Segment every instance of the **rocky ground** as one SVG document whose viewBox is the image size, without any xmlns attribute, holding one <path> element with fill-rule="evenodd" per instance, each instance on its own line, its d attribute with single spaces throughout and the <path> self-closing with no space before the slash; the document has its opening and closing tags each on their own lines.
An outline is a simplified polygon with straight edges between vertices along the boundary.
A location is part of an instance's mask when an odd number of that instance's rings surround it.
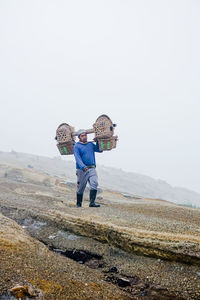
<svg viewBox="0 0 200 300">
<path fill-rule="evenodd" d="M 86 193 L 82 209 L 75 208 L 75 193 L 76 187 L 74 183 L 28 168 L 15 167 L 2 164 L 0 170 L 0 256 L 0 299 L 12 299 L 10 289 L 19 284 L 33 290 L 32 299 L 196 299 L 200 299 L 200 210 L 176 205 L 169 202 L 153 199 L 139 199 L 121 193 L 102 189 L 98 195 L 101 208 L 89 208 L 88 194 Z M 26 291 L 26 299 L 32 296 Z"/>
</svg>

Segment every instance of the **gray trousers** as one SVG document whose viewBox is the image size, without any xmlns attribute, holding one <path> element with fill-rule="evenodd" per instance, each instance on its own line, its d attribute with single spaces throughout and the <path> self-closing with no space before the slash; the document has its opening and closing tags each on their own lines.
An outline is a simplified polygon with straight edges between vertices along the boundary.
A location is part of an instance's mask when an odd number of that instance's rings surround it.
<svg viewBox="0 0 200 300">
<path fill-rule="evenodd" d="M 83 194 L 88 181 L 91 190 L 97 190 L 98 184 L 98 178 L 97 173 L 95 168 L 91 168 L 87 171 L 85 172 L 80 169 L 78 169 L 76 170 L 77 180 L 77 193 L 79 194 Z"/>
</svg>

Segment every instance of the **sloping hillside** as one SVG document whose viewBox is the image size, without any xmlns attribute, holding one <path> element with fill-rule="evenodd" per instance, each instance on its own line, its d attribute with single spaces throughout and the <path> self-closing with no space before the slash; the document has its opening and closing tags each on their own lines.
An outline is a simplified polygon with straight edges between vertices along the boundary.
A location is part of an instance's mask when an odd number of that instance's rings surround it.
<svg viewBox="0 0 200 300">
<path fill-rule="evenodd" d="M 120 191 L 125 193 L 147 197 L 156 198 L 171 201 L 175 203 L 196 207 L 200 207 L 200 194 L 184 188 L 178 187 L 173 187 L 165 181 L 160 180 L 156 180 L 150 177 L 141 174 L 126 172 L 120 169 L 97 165 L 99 180 L 99 186 Z M 0 163 L 14 164 L 37 169 L 52 175 L 57 175 L 68 181 L 76 182 L 75 169 L 75 163 L 72 156 L 63 158 L 60 156 L 53 158 L 38 156 L 29 154 L 19 153 L 13 151 L 8 153 L 4 152 L 0 152 Z"/>
<path fill-rule="evenodd" d="M 101 204 L 101 208 L 90 208 L 88 193 L 84 194 L 83 208 L 76 208 L 76 185 L 70 182 L 63 182 L 62 178 L 48 175 L 33 168 L 18 167 L 1 163 L 0 168 L 0 236 L 1 240 L 0 255 L 0 300 L 2 295 L 9 295 L 9 288 L 18 289 L 17 284 L 33 287 L 36 291 L 41 292 L 45 299 L 90 299 L 93 288 L 95 289 L 95 299 L 120 299 L 145 299 L 162 300 L 199 299 L 200 295 L 199 277 L 200 255 L 199 246 L 200 210 L 181 206 L 165 201 L 156 199 L 132 197 L 119 192 L 103 189 L 96 199 Z M 22 227 L 18 226 L 7 218 L 15 221 Z M 76 265 L 68 259 L 77 260 Z M 34 239 L 29 237 L 28 232 Z M 32 299 L 41 299 L 37 297 Z"/>
</svg>

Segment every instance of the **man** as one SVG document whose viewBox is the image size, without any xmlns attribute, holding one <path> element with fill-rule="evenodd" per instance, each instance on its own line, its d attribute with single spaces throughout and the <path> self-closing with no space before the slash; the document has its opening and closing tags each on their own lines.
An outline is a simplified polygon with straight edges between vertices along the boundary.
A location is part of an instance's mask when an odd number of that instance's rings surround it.
<svg viewBox="0 0 200 300">
<path fill-rule="evenodd" d="M 96 145 L 92 142 L 88 142 L 87 139 L 87 135 L 86 130 L 82 129 L 78 131 L 78 134 L 79 142 L 76 143 L 74 147 L 74 154 L 76 162 L 77 187 L 77 202 L 76 207 L 81 207 L 82 206 L 83 194 L 88 181 L 90 188 L 90 202 L 89 207 L 100 207 L 100 205 L 95 203 L 96 196 L 97 192 L 98 180 L 96 169 L 95 152 L 104 152 L 99 150 L 99 146 L 97 141 Z"/>
</svg>

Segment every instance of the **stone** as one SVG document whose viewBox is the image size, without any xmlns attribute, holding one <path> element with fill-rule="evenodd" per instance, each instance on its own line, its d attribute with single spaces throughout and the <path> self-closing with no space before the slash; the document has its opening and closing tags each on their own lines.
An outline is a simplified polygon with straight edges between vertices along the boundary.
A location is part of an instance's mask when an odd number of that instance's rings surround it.
<svg viewBox="0 0 200 300">
<path fill-rule="evenodd" d="M 108 272 L 113 273 L 118 273 L 118 271 L 117 267 L 113 266 L 115 267 L 111 267 L 108 271 Z"/>
<path fill-rule="evenodd" d="M 42 295 L 41 292 L 32 286 L 30 285 L 16 285 L 16 286 L 10 289 L 11 294 L 12 294 L 19 299 L 29 297 L 33 298 L 42 299 Z"/>
</svg>

